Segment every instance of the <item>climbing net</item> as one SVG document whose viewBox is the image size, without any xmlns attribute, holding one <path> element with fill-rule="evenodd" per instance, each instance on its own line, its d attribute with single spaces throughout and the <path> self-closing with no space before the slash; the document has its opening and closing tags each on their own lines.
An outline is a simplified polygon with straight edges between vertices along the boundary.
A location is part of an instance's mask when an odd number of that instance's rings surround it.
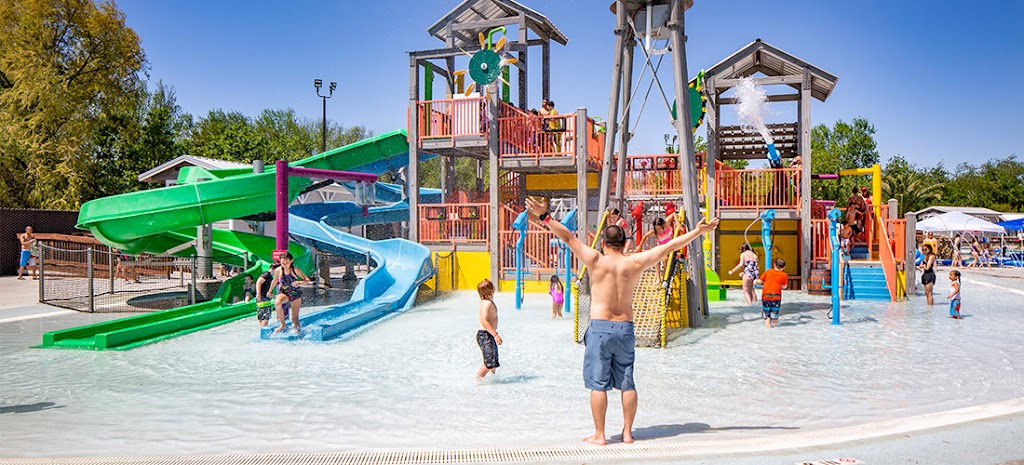
<svg viewBox="0 0 1024 465">
<path fill-rule="evenodd" d="M 680 298 L 679 286 L 685 287 L 685 280 L 679 280 L 679 272 L 682 268 L 682 260 L 676 259 L 677 254 L 665 259 L 660 264 L 643 272 L 636 286 L 633 297 L 634 321 L 634 329 L 637 347 L 664 347 L 666 326 L 677 327 L 681 325 L 681 314 L 678 310 L 685 300 L 685 296 Z M 574 340 L 578 343 L 582 343 L 590 322 L 591 290 L 589 277 L 584 267 L 579 278 L 573 283 L 572 290 L 575 306 Z M 598 232 L 598 237 L 603 230 L 605 220 L 603 217 Z M 597 236 L 591 246 L 596 247 Z"/>
</svg>

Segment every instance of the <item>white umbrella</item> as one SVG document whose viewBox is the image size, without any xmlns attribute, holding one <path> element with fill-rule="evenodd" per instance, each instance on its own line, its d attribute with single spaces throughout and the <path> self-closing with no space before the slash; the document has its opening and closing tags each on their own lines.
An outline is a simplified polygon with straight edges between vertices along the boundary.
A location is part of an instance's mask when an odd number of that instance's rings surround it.
<svg viewBox="0 0 1024 465">
<path fill-rule="evenodd" d="M 982 219 L 959 212 L 954 211 L 932 217 L 919 222 L 915 225 L 918 231 L 938 233 L 947 232 L 962 232 L 967 231 L 974 232 L 993 233 L 997 234 L 1006 232 L 1003 227 Z"/>
</svg>

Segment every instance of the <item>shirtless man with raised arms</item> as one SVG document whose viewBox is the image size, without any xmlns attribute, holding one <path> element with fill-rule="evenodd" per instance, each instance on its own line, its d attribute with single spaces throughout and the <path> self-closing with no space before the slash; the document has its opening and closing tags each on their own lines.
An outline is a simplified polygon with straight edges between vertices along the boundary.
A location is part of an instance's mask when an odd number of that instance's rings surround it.
<svg viewBox="0 0 1024 465">
<path fill-rule="evenodd" d="M 651 249 L 626 256 L 623 251 L 627 238 L 626 232 L 616 225 L 607 226 L 603 234 L 603 254 L 582 243 L 564 226 L 550 218 L 547 203 L 528 198 L 526 205 L 531 214 L 536 216 L 555 236 L 564 241 L 590 273 L 591 289 L 590 323 L 584 338 L 586 347 L 583 374 L 585 386 L 591 390 L 590 401 L 596 434 L 583 439 L 590 444 L 606 445 L 605 420 L 607 405 L 607 391 L 618 388 L 622 393 L 624 424 L 622 442 L 633 443 L 632 426 L 637 408 L 637 395 L 633 379 L 633 368 L 635 345 L 632 300 L 636 285 L 643 271 L 655 265 L 669 254 L 685 246 L 702 235 L 715 229 L 718 224 L 718 218 L 705 225 L 703 219 L 694 230 Z"/>
</svg>

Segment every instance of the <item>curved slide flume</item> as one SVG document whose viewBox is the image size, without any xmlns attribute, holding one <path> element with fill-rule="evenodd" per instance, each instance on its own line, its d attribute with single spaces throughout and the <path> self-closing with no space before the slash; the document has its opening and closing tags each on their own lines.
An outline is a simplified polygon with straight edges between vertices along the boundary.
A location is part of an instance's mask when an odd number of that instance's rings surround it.
<svg viewBox="0 0 1024 465">
<path fill-rule="evenodd" d="M 348 202 L 332 202 L 291 206 L 288 229 L 292 235 L 320 250 L 353 257 L 364 257 L 368 254 L 377 267 L 357 284 L 350 301 L 300 317 L 301 333 L 288 332 L 276 333 L 269 327 L 261 329 L 261 339 L 301 339 L 319 341 L 334 339 L 365 325 L 413 306 L 420 285 L 433 275 L 429 249 L 422 245 L 402 239 L 374 241 L 340 231 L 330 225 L 348 223 L 347 218 L 354 218 L 355 204 Z M 408 206 L 399 206 L 371 208 L 363 224 L 392 222 L 395 214 L 403 214 L 408 219 Z"/>
<path fill-rule="evenodd" d="M 252 173 L 245 170 L 220 170 L 216 173 L 183 170 L 179 185 L 124 194 L 93 200 L 83 205 L 80 211 L 78 227 L 89 231 L 103 243 L 129 253 L 147 253 L 158 254 L 195 240 L 196 226 L 273 211 L 275 207 L 275 172 L 271 169 L 264 173 Z M 234 296 L 240 295 L 242 275 L 224 282 L 215 297 L 208 302 L 44 334 L 42 347 L 101 350 L 130 348 L 214 326 L 253 314 L 256 310 L 253 303 L 230 304 Z M 293 166 L 320 169 L 369 172 L 382 170 L 391 171 L 408 164 L 408 146 L 406 130 L 395 130 L 292 163 Z M 215 229 L 211 235 L 214 255 L 235 255 L 236 260 L 224 259 L 226 263 L 242 267 L 242 255 L 249 253 L 251 267 L 245 274 L 257 274 L 268 266 L 274 249 L 274 238 Z M 313 266 L 309 251 L 299 243 L 288 246 L 300 268 L 312 273 Z M 291 177 L 289 194 L 292 199 L 312 183 L 307 177 Z M 187 247 L 174 255 L 187 258 L 195 250 Z M 431 159 L 432 155 L 422 154 L 420 160 Z"/>
</svg>

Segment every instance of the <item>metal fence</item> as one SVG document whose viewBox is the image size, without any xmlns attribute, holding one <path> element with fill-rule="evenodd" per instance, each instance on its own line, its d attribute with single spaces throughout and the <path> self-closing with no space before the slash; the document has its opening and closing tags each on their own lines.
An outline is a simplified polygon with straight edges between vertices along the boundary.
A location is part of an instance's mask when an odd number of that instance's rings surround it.
<svg viewBox="0 0 1024 465">
<path fill-rule="evenodd" d="M 229 263 L 247 264 L 246 256 L 228 255 L 206 257 L 160 257 L 146 254 L 136 255 L 125 254 L 105 246 L 83 243 L 63 241 L 56 245 L 40 244 L 38 248 L 39 284 L 39 301 L 54 306 L 85 312 L 105 313 L 128 312 L 145 312 L 175 308 L 212 298 L 219 281 L 242 271 Z"/>
</svg>

